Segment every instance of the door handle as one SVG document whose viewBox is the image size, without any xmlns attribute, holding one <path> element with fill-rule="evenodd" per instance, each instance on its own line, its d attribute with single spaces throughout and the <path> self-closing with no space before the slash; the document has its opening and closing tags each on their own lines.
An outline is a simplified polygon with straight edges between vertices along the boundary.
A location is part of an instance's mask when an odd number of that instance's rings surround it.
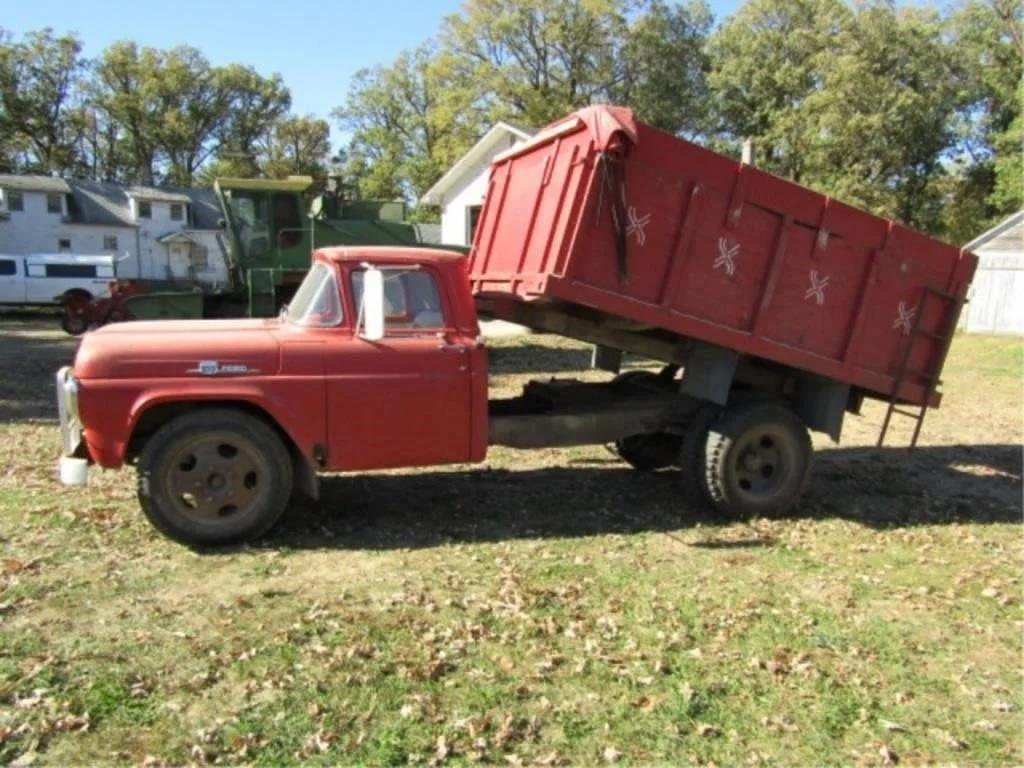
<svg viewBox="0 0 1024 768">
<path fill-rule="evenodd" d="M 452 352 L 461 354 L 466 352 L 466 346 L 461 344 L 454 344 L 442 343 L 437 347 L 441 351 Z"/>
</svg>

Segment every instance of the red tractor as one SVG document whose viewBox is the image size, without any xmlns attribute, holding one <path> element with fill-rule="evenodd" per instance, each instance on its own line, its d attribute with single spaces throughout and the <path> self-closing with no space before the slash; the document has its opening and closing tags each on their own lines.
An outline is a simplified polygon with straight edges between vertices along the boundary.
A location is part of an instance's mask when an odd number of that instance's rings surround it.
<svg viewBox="0 0 1024 768">
<path fill-rule="evenodd" d="M 70 292 L 62 298 L 63 312 L 61 323 L 63 330 L 72 335 L 81 335 L 90 328 L 101 326 L 108 323 L 134 319 L 124 305 L 125 298 L 144 292 L 144 287 L 140 282 L 129 280 L 114 280 L 109 283 L 110 295 L 99 299 L 93 299 L 83 292 Z"/>
</svg>

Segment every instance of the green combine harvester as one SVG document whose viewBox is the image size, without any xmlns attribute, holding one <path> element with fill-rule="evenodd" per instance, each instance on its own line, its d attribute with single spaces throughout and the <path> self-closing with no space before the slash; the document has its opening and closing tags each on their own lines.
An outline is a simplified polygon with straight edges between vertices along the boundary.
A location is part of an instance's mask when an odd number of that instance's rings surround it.
<svg viewBox="0 0 1024 768">
<path fill-rule="evenodd" d="M 228 287 L 215 291 L 187 290 L 153 281 L 125 281 L 114 284 L 109 298 L 99 299 L 82 306 L 68 307 L 77 327 L 86 328 L 123 320 L 164 319 L 185 319 L 274 316 L 289 301 L 309 268 L 313 248 L 338 245 L 392 245 L 408 247 L 440 247 L 423 237 L 424 226 L 406 222 L 406 204 L 392 201 L 346 200 L 335 191 L 312 196 L 313 177 L 295 176 L 282 180 L 223 178 L 216 180 L 214 190 L 221 213 L 227 247 Z M 440 246 L 464 252 L 459 246 Z"/>
</svg>

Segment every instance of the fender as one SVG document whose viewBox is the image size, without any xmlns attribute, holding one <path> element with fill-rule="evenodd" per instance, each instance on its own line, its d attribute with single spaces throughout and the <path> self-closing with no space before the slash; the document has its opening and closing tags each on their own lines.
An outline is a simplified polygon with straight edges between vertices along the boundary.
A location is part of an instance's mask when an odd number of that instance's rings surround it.
<svg viewBox="0 0 1024 768">
<path fill-rule="evenodd" d="M 127 382 L 119 380 L 86 380 L 80 394 L 80 405 L 85 423 L 103 425 L 102 432 L 86 428 L 85 437 L 90 456 L 104 468 L 117 468 L 124 464 L 129 443 L 144 416 L 156 407 L 180 403 L 198 403 L 229 402 L 242 403 L 268 416 L 287 436 L 301 456 L 313 467 L 320 463 L 325 437 L 325 392 L 323 380 L 315 377 L 276 376 L 271 377 L 224 379 L 213 382 L 206 380 L 176 380 L 161 384 L 150 381 L 134 382 L 130 391 L 125 391 Z"/>
</svg>

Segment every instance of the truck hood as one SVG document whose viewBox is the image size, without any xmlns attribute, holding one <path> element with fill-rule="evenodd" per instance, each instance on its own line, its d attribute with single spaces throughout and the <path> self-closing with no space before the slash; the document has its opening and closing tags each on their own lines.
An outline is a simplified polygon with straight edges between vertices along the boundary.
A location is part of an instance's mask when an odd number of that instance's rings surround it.
<svg viewBox="0 0 1024 768">
<path fill-rule="evenodd" d="M 86 334 L 77 353 L 74 368 L 75 376 L 81 379 L 178 378 L 235 377 L 257 375 L 264 376 L 277 374 L 280 364 L 280 347 L 272 332 L 278 325 L 277 319 L 244 319 L 240 320 L 207 320 L 128 322 L 112 324 Z"/>
</svg>

